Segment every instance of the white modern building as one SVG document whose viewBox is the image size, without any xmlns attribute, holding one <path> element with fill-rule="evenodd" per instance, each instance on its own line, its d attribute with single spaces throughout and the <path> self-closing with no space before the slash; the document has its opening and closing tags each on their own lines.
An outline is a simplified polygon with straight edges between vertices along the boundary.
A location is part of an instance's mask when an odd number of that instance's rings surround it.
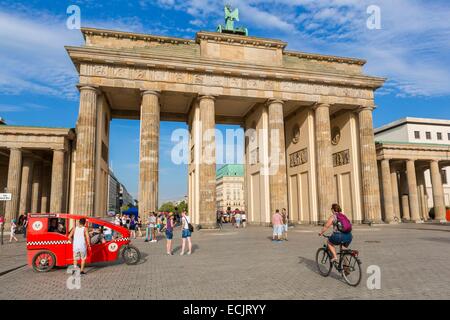
<svg viewBox="0 0 450 320">
<path fill-rule="evenodd" d="M 448 155 L 450 158 L 450 120 L 427 119 L 407 117 L 396 121 L 375 129 L 375 140 L 378 142 L 387 143 L 410 144 L 410 145 L 443 147 L 448 146 Z M 450 167 L 441 164 L 440 167 L 444 192 L 445 205 L 450 207 Z M 431 209 L 434 205 L 433 200 L 431 174 L 428 168 L 425 172 L 425 181 L 428 206 Z M 414 153 L 410 155 L 414 158 Z"/>
</svg>

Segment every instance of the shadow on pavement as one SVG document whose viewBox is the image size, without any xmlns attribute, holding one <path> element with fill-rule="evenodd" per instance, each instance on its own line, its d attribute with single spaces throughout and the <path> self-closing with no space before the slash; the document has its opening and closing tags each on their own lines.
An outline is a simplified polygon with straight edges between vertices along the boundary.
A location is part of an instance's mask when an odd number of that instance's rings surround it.
<svg viewBox="0 0 450 320">
<path fill-rule="evenodd" d="M 302 264 L 306 266 L 309 270 L 322 277 L 318 271 L 317 269 L 316 262 L 313 260 L 303 257 L 300 256 L 299 259 L 299 264 Z M 329 276 L 330 277 L 343 283 L 345 283 L 343 279 L 340 275 L 336 274 L 334 267 Z"/>
</svg>

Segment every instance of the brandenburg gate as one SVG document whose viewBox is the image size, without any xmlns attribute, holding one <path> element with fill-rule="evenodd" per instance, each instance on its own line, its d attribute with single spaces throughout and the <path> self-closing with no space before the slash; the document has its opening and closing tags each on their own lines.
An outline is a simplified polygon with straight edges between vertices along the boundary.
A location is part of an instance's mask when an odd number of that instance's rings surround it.
<svg viewBox="0 0 450 320">
<path fill-rule="evenodd" d="M 248 219 L 251 223 L 269 225 L 272 211 L 284 208 L 289 210 L 291 221 L 301 223 L 318 223 L 327 219 L 332 202 L 340 202 L 349 217 L 356 222 L 381 222 L 381 214 L 377 162 L 373 132 L 372 113 L 374 106 L 374 91 L 383 85 L 385 79 L 363 75 L 364 60 L 291 51 L 286 49 L 287 43 L 277 40 L 217 32 L 198 32 L 194 40 L 88 28 L 82 28 L 85 41 L 83 46 L 66 48 L 79 74 L 80 107 L 76 130 L 76 142 L 73 148 L 70 201 L 70 213 L 97 215 L 102 206 L 101 188 L 106 188 L 109 147 L 109 124 L 112 119 L 140 119 L 140 153 L 139 208 L 141 215 L 158 209 L 158 166 L 160 161 L 170 161 L 159 156 L 160 121 L 178 121 L 187 123 L 190 131 L 188 175 L 189 209 L 194 223 L 206 229 L 216 226 L 215 163 L 214 134 L 210 134 L 217 124 L 235 124 L 254 134 L 246 134 L 245 153 L 246 198 Z M 279 159 L 276 170 L 267 170 L 276 155 Z"/>
</svg>

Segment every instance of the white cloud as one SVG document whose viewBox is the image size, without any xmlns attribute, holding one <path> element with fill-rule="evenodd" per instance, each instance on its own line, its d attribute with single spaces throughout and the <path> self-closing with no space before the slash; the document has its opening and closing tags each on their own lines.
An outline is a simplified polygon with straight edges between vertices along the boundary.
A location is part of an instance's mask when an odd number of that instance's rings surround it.
<svg viewBox="0 0 450 320">
<path fill-rule="evenodd" d="M 400 96 L 433 96 L 450 95 L 450 57 L 448 53 L 450 49 L 450 6 L 448 1 L 401 0 L 234 0 L 229 2 L 240 9 L 241 17 L 240 23 L 247 26 L 250 30 L 263 29 L 270 38 L 274 35 L 288 41 L 290 48 L 311 52 L 360 57 L 368 60 L 366 73 L 390 78 Z M 169 2 L 160 0 L 164 7 L 185 11 L 196 19 L 216 18 L 220 19 L 223 15 L 223 0 L 174 0 Z M 369 5 L 379 5 L 381 12 L 382 30 L 369 30 L 366 26 L 368 15 L 366 11 Z"/>
<path fill-rule="evenodd" d="M 65 26 L 65 20 L 51 19 L 46 15 L 30 19 L 26 15 L 16 14 L 0 11 L 0 58 L 2 65 L 0 72 L 0 93 L 9 94 L 20 94 L 26 92 L 32 94 L 41 94 L 73 99 L 78 95 L 74 85 L 76 81 L 76 74 L 64 49 L 64 45 L 81 43 L 82 38 L 79 32 L 68 30 Z"/>
<path fill-rule="evenodd" d="M 448 53 L 450 49 L 450 5 L 447 1 L 401 0 L 231 0 L 231 4 L 239 7 L 241 15 L 240 25 L 248 26 L 250 32 L 283 39 L 289 43 L 289 48 L 309 52 L 359 57 L 367 59 L 366 73 L 389 78 L 400 95 L 418 95 L 431 96 L 450 95 L 450 57 Z M 0 70 L 0 93 L 15 94 L 26 92 L 77 99 L 77 92 L 74 86 L 77 81 L 77 75 L 64 49 L 64 45 L 82 44 L 82 38 L 79 30 L 68 30 L 65 26 L 65 16 L 55 16 L 41 12 L 28 12 L 22 7 L 10 12 L 0 9 L 0 58 L 3 66 Z M 223 0 L 141 0 L 140 5 L 145 6 L 157 4 L 166 9 L 180 10 L 190 15 L 189 25 L 200 27 L 218 23 L 223 19 Z M 169 27 L 162 22 L 146 28 L 140 17 L 132 16 L 93 21 L 82 21 L 84 25 L 104 28 L 163 34 L 173 33 L 191 37 L 195 30 L 186 26 Z M 366 29 L 367 5 L 376 4 L 381 8 L 382 30 L 370 30 Z"/>
</svg>

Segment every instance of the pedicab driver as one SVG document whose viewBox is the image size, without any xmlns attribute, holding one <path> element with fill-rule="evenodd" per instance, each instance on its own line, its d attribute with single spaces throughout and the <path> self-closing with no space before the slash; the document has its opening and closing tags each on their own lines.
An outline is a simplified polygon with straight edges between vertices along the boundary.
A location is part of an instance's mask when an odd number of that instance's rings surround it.
<svg viewBox="0 0 450 320">
<path fill-rule="evenodd" d="M 85 274 L 84 269 L 87 253 L 87 249 L 91 250 L 89 236 L 87 228 L 85 226 L 86 222 L 86 218 L 81 218 L 79 221 L 77 226 L 73 229 L 71 231 L 69 235 L 69 241 L 73 241 L 73 256 L 74 268 L 77 268 L 77 261 L 81 258 L 81 265 L 80 274 Z"/>
</svg>

